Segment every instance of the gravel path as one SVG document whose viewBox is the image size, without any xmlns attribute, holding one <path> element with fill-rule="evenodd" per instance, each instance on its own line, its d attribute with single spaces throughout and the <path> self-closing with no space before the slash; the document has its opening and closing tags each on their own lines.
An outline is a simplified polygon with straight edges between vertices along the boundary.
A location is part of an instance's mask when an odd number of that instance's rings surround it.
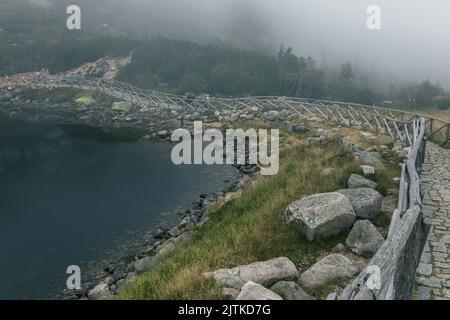
<svg viewBox="0 0 450 320">
<path fill-rule="evenodd" d="M 424 198 L 424 210 L 430 212 L 433 218 L 433 222 L 421 259 L 417 272 L 416 281 L 417 287 L 415 295 L 415 299 L 426 300 L 450 300 L 450 259 L 449 255 L 450 251 L 450 150 L 443 148 L 428 142 L 425 163 L 423 168 L 422 177 L 426 192 Z"/>
</svg>

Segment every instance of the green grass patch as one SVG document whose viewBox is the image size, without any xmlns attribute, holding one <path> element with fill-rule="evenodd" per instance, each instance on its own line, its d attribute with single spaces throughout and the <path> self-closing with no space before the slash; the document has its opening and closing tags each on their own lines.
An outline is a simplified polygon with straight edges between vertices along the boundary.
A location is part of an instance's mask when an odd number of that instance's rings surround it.
<svg viewBox="0 0 450 320">
<path fill-rule="evenodd" d="M 283 212 L 288 204 L 305 195 L 333 191 L 345 187 L 346 181 L 350 174 L 358 171 L 359 166 L 350 155 L 345 153 L 337 142 L 331 142 L 324 145 L 316 146 L 295 145 L 283 151 L 280 156 L 280 172 L 274 177 L 261 177 L 262 183 L 246 186 L 241 197 L 231 201 L 210 213 L 210 218 L 202 228 L 197 230 L 192 240 L 179 247 L 156 267 L 142 274 L 119 291 L 118 299 L 222 299 L 221 288 L 211 281 L 206 280 L 202 275 L 203 272 L 240 265 L 282 256 L 288 256 L 301 271 L 312 265 L 318 258 L 327 253 L 338 243 L 344 241 L 346 232 L 326 241 L 308 243 L 293 227 L 285 225 Z M 336 174 L 324 177 L 319 174 L 326 167 L 336 167 Z"/>
</svg>

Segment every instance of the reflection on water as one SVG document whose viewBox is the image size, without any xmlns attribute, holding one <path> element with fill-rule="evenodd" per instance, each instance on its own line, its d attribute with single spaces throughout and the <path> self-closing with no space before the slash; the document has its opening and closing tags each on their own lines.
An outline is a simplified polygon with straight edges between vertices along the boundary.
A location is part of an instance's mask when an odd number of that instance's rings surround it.
<svg viewBox="0 0 450 320">
<path fill-rule="evenodd" d="M 126 238 L 129 233 L 143 232 L 155 226 L 160 220 L 163 212 L 172 211 L 178 207 L 187 207 L 201 193 L 217 192 L 227 186 L 225 180 L 233 180 L 236 176 L 235 170 L 227 166 L 174 166 L 170 160 L 171 145 L 167 143 L 132 141 L 127 138 L 125 142 L 111 142 L 103 132 L 79 127 L 66 127 L 10 121 L 0 118 L 0 298 L 42 298 L 64 287 L 66 279 L 66 266 L 73 264 L 80 265 L 82 269 L 107 251 L 114 251 L 119 244 L 118 239 Z"/>
</svg>

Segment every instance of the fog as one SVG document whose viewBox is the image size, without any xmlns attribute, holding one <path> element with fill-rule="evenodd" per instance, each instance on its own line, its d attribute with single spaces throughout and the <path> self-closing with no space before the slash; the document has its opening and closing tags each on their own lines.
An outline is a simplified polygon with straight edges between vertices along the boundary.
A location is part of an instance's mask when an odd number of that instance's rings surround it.
<svg viewBox="0 0 450 320">
<path fill-rule="evenodd" d="M 246 48 L 254 48 L 275 51 L 281 43 L 293 47 L 295 52 L 300 55 L 310 55 L 323 65 L 334 66 L 349 61 L 355 66 L 379 78 L 418 81 L 427 79 L 450 88 L 450 12 L 450 2 L 446 0 L 255 0 L 90 0 L 79 1 L 71 0 L 29 0 L 42 5 L 50 1 L 57 7 L 66 2 L 71 4 L 80 3 L 86 17 L 90 17 L 90 26 L 108 24 L 108 28 L 114 28 L 139 37 L 162 34 L 199 41 L 219 39 Z M 365 24 L 369 16 L 366 12 L 369 5 L 378 5 L 381 9 L 381 30 L 369 30 Z"/>
</svg>

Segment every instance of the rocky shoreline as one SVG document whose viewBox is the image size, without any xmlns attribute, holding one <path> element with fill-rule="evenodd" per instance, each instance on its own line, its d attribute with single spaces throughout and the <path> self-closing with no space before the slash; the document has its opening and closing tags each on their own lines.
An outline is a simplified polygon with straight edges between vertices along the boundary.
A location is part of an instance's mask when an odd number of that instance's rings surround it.
<svg viewBox="0 0 450 320">
<path fill-rule="evenodd" d="M 133 279 L 140 273 L 162 261 L 179 244 L 188 241 L 194 234 L 195 229 L 200 228 L 209 219 L 208 214 L 208 209 L 214 206 L 222 205 L 231 200 L 239 196 L 243 187 L 251 180 L 251 175 L 240 172 L 238 180 L 231 182 L 231 185 L 224 190 L 213 195 L 202 194 L 194 201 L 190 207 L 182 211 L 178 211 L 179 221 L 175 226 L 170 226 L 164 223 L 146 233 L 149 236 L 142 240 L 142 248 L 133 254 L 122 257 L 111 263 L 105 268 L 98 271 L 95 277 L 96 281 L 82 284 L 82 290 L 70 290 L 66 289 L 62 292 L 54 297 L 55 299 L 78 300 L 83 300 L 88 299 L 95 300 L 104 299 L 116 294 L 122 286 Z"/>
</svg>

